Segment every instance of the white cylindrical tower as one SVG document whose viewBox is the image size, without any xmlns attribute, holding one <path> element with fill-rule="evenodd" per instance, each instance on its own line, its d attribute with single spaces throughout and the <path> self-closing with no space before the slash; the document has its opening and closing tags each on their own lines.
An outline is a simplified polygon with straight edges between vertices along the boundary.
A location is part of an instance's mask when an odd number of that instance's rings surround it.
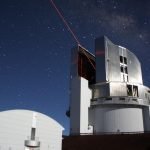
<svg viewBox="0 0 150 150">
<path fill-rule="evenodd" d="M 146 99 L 144 95 L 149 92 L 143 84 L 141 69 L 141 66 L 139 61 L 135 55 L 127 49 L 123 47 L 113 44 L 110 40 L 105 37 L 96 39 L 95 45 L 96 61 L 96 83 L 92 87 L 93 94 L 89 111 L 90 117 L 89 121 L 91 125 L 92 125 L 94 129 L 94 133 L 99 134 L 97 133 L 102 133 L 137 132 L 144 132 L 144 122 L 143 118 L 144 114 L 144 107 L 148 107 L 150 102 Z"/>
<path fill-rule="evenodd" d="M 93 120 L 92 124 L 94 127 L 94 132 L 95 134 L 106 133 L 111 133 L 130 132 L 143 132 L 144 130 L 143 121 L 142 108 L 138 107 L 132 107 L 121 105 L 107 105 L 103 106 L 94 107 L 91 113 L 94 113 L 92 114 Z"/>
</svg>

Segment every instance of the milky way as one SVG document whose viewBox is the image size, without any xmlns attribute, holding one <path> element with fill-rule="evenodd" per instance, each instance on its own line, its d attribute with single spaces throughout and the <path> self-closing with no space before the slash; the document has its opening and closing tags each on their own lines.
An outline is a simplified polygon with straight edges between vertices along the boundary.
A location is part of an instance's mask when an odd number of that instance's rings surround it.
<svg viewBox="0 0 150 150">
<path fill-rule="evenodd" d="M 68 109 L 69 101 L 69 89 L 70 55 L 71 49 L 76 43 L 53 8 L 48 0 L 32 0 L 28 1 L 24 0 L 14 0 L 12 1 L 6 0 L 0 2 L 0 82 L 0 100 L 1 110 L 13 109 L 17 108 L 24 109 L 32 109 L 46 114 L 57 120 L 59 122 L 66 128 L 66 133 L 68 133 L 69 121 L 65 115 L 65 111 Z M 55 0 L 56 4 L 72 29 L 80 41 L 81 44 L 91 52 L 94 53 L 94 38 L 105 35 L 116 44 L 123 46 L 135 53 L 141 62 L 142 66 L 144 83 L 148 86 L 150 85 L 150 72 L 149 68 L 150 60 L 150 26 L 150 0 L 144 0 L 97 0 Z"/>
</svg>

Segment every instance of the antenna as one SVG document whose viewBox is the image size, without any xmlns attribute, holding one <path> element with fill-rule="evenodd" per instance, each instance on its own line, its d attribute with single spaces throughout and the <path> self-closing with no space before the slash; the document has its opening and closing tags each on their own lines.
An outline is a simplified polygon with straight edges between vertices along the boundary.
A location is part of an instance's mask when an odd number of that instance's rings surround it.
<svg viewBox="0 0 150 150">
<path fill-rule="evenodd" d="M 52 5 L 61 19 L 67 28 L 68 30 L 71 34 L 75 40 L 79 48 L 80 46 L 84 54 L 87 58 L 94 69 L 95 69 L 95 67 L 93 63 L 88 56 L 85 51 L 82 47 L 78 39 L 73 31 L 70 27 L 66 20 L 65 19 L 60 11 L 57 7 L 53 0 L 49 0 L 49 1 Z"/>
</svg>

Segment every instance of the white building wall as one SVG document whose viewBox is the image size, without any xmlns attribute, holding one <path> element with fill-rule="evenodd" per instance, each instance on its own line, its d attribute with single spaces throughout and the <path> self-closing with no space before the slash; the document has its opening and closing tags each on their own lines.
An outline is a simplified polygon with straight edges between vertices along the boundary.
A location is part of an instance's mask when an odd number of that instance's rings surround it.
<svg viewBox="0 0 150 150">
<path fill-rule="evenodd" d="M 98 133 L 109 132 L 143 132 L 144 130 L 143 121 L 143 117 L 142 108 L 130 108 L 120 107 L 120 108 L 116 106 L 107 106 L 106 108 L 104 107 L 98 107 L 93 110 L 94 112 L 94 122 L 93 124 L 94 128 L 94 132 L 98 134 Z"/>
<path fill-rule="evenodd" d="M 70 125 L 71 131 L 70 129 L 70 134 L 82 134 L 91 132 L 91 130 L 88 130 L 88 109 L 90 105 L 90 101 L 91 97 L 92 94 L 90 89 L 88 87 L 88 81 L 85 79 L 81 77 L 74 77 L 71 81 L 71 95 L 70 100 L 71 98 L 70 107 Z"/>
<path fill-rule="evenodd" d="M 28 138 L 31 134 L 32 121 L 33 117 L 33 111 L 21 110 L 13 110 L 9 111 L 5 111 L 0 113 L 0 150 L 25 150 L 24 141 L 28 139 Z M 51 118 L 47 116 L 37 112 L 36 135 L 41 143 L 41 145 L 40 150 L 61 150 L 62 138 L 62 133 L 63 127 L 61 126 L 55 121 Z"/>
<path fill-rule="evenodd" d="M 81 103 L 80 107 L 81 111 L 81 115 L 79 116 L 81 116 L 80 121 L 80 133 L 82 134 L 87 133 L 91 133 L 93 132 L 92 129 L 91 130 L 89 125 L 88 127 L 89 123 L 89 118 L 88 120 L 89 116 L 88 118 L 89 112 L 90 102 L 92 95 L 91 91 L 88 87 L 88 80 L 87 80 L 83 78 L 81 78 L 81 94 L 82 92 L 80 99 L 81 99 Z"/>
</svg>

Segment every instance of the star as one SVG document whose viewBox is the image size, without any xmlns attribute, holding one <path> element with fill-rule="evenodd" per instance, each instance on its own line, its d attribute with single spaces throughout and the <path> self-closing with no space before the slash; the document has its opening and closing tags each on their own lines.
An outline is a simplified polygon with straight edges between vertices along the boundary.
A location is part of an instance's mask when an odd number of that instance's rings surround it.
<svg viewBox="0 0 150 150">
<path fill-rule="evenodd" d="M 143 35 L 141 34 L 139 34 L 139 38 L 142 39 L 143 37 Z"/>
<path fill-rule="evenodd" d="M 82 36 L 83 40 L 84 39 L 88 38 L 86 36 Z"/>
<path fill-rule="evenodd" d="M 69 102 L 69 97 L 66 91 L 69 89 L 70 75 L 70 67 L 72 48 L 77 46 L 76 41 L 71 36 L 68 30 L 53 8 L 48 1 L 37 0 L 35 6 L 35 2 L 23 0 L 20 2 L 16 0 L 11 1 L 2 1 L 0 7 L 1 12 L 0 15 L 0 22 L 1 26 L 0 31 L 0 84 L 1 91 L 0 98 L 4 103 L 0 103 L 5 108 L 3 109 L 9 108 L 12 98 L 17 104 L 16 109 L 20 106 L 19 100 L 21 100 L 28 110 L 33 104 L 36 111 L 44 112 L 49 115 L 53 114 L 54 118 L 66 128 L 65 133 L 69 133 L 67 127 L 69 123 L 67 119 L 62 115 L 65 112 Z M 149 0 L 141 1 L 132 1 L 126 0 L 122 1 L 116 0 L 75 0 L 65 1 L 58 0 L 57 5 L 69 25 L 81 44 L 85 46 L 90 52 L 94 54 L 94 42 L 95 38 L 105 35 L 112 41 L 129 49 L 139 57 L 143 68 L 143 79 L 146 84 L 150 86 L 150 71 L 145 69 L 144 68 L 148 67 L 150 55 L 149 51 L 150 47 L 149 8 Z M 57 104 L 62 105 L 61 109 L 57 107 L 53 108 Z M 25 87 L 23 92 L 19 90 L 24 87 Z M 63 89 L 63 92 L 60 90 L 58 95 L 58 89 Z M 35 98 L 38 103 L 35 103 Z"/>
<path fill-rule="evenodd" d="M 118 6 L 113 6 L 113 9 L 116 9 L 117 7 Z"/>
</svg>

